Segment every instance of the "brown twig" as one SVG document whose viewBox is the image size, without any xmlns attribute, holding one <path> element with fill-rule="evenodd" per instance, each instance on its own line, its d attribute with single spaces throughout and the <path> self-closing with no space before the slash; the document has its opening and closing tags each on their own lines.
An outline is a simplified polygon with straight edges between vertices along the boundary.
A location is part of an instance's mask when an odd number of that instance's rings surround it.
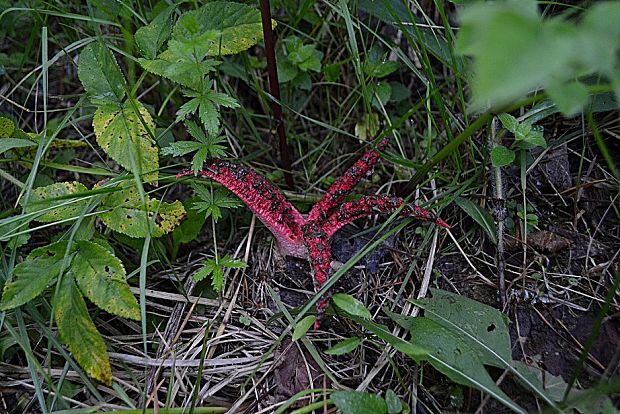
<svg viewBox="0 0 620 414">
<path fill-rule="evenodd" d="M 291 171 L 291 159 L 289 149 L 286 138 L 282 109 L 280 103 L 280 92 L 275 55 L 275 41 L 272 29 L 270 7 L 269 0 L 261 0 L 260 4 L 263 34 L 264 39 L 269 81 L 269 91 L 273 98 L 271 105 L 276 124 L 276 132 L 278 136 L 281 161 L 281 166 L 284 171 L 285 182 L 290 189 L 294 189 L 294 181 Z"/>
</svg>

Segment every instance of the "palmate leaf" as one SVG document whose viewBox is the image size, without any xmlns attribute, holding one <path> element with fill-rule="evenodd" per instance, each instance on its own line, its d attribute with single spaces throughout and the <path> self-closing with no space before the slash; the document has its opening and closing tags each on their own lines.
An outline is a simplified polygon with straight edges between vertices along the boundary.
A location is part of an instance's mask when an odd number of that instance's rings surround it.
<svg viewBox="0 0 620 414">
<path fill-rule="evenodd" d="M 35 218 L 36 221 L 47 223 L 78 217 L 89 203 L 88 199 L 79 199 L 79 194 L 88 190 L 84 185 L 75 181 L 73 182 L 64 182 L 56 183 L 43 187 L 39 187 L 33 190 L 27 204 L 23 207 L 24 213 L 32 213 L 45 210 L 51 210 Z"/>
<path fill-rule="evenodd" d="M 40 295 L 59 275 L 62 269 L 68 269 L 75 254 L 69 253 L 65 262 L 64 259 L 66 254 L 68 243 L 65 241 L 60 241 L 49 245 L 35 249 L 26 257 L 23 262 L 15 266 L 13 270 L 13 278 L 11 282 L 5 284 L 2 297 L 0 304 L 0 310 L 4 311 L 10 309 L 20 306 Z"/>
<path fill-rule="evenodd" d="M 106 384 L 111 386 L 112 378 L 111 369 L 105 343 L 90 317 L 84 300 L 75 283 L 72 273 L 67 273 L 62 277 L 59 288 L 54 296 L 53 301 L 55 312 L 55 317 L 58 328 L 60 340 L 67 346 L 81 367 L 91 376 Z"/>
<path fill-rule="evenodd" d="M 144 69 L 157 75 L 164 77 L 180 84 L 194 90 L 201 90 L 203 76 L 208 73 L 214 71 L 219 62 L 209 59 L 202 61 L 197 61 L 175 54 L 173 49 L 169 49 L 161 54 L 158 59 L 137 59 Z"/>
<path fill-rule="evenodd" d="M 102 207 L 110 210 L 100 214 L 102 221 L 113 230 L 137 238 L 146 237 L 149 233 L 148 219 L 152 222 L 152 237 L 159 237 L 173 230 L 181 221 L 185 215 L 185 210 L 181 202 L 168 203 L 153 199 L 148 199 L 146 207 L 142 205 L 142 201 L 135 187 L 131 186 L 109 194 L 102 202 Z"/>
<path fill-rule="evenodd" d="M 153 133 L 155 126 L 151 116 L 146 109 L 137 100 L 128 100 L 122 107 L 111 105 L 103 105 L 98 108 L 93 119 L 93 124 L 97 142 L 110 157 L 127 170 L 139 173 L 146 182 L 157 182 L 159 165 L 158 156 L 158 151 L 153 138 Z"/>
<path fill-rule="evenodd" d="M 119 316 L 136 320 L 140 320 L 140 308 L 125 279 L 126 275 L 124 267 L 119 259 L 99 244 L 84 240 L 76 241 L 77 253 L 72 263 L 71 268 L 81 292 L 100 308 Z"/>
<path fill-rule="evenodd" d="M 190 40 L 209 32 L 215 39 L 214 47 L 208 49 L 208 55 L 213 56 L 234 54 L 245 50 L 254 45 L 262 39 L 262 30 L 261 17 L 259 11 L 245 4 L 223 1 L 213 1 L 198 9 L 184 14 L 178 21 L 173 30 L 173 39 L 178 40 Z M 275 26 L 275 20 L 271 23 Z"/>
<path fill-rule="evenodd" d="M 81 52 L 78 64 L 78 76 L 84 87 L 91 102 L 98 105 L 103 104 L 111 104 L 120 105 L 125 95 L 126 84 L 125 79 L 115 59 L 105 44 L 97 42 L 88 46 Z"/>
<path fill-rule="evenodd" d="M 217 292 L 220 292 L 223 286 L 224 278 L 224 268 L 243 268 L 247 267 L 247 264 L 241 260 L 233 259 L 228 254 L 218 259 L 208 259 L 203 262 L 203 266 L 193 275 L 194 280 L 197 282 L 202 280 L 211 275 L 213 289 Z"/>
<path fill-rule="evenodd" d="M 188 115 L 197 112 L 209 136 L 217 136 L 220 125 L 220 115 L 216 105 L 231 108 L 238 108 L 239 104 L 236 99 L 224 93 L 215 92 L 212 88 L 213 81 L 209 81 L 201 91 L 188 91 L 185 96 L 193 98 L 181 106 L 177 112 L 177 116 L 176 121 L 179 122 Z M 192 128 L 188 123 L 188 129 Z"/>
</svg>

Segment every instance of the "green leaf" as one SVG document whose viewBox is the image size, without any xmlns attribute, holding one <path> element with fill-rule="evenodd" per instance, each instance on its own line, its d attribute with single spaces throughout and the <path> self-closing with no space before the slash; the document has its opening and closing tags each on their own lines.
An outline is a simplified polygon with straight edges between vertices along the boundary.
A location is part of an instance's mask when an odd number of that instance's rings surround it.
<svg viewBox="0 0 620 414">
<path fill-rule="evenodd" d="M 194 210 L 205 213 L 205 218 L 211 217 L 216 223 L 222 216 L 221 209 L 237 208 L 243 205 L 238 198 L 230 196 L 230 192 L 228 190 L 222 189 L 212 192 L 209 186 L 195 182 L 192 187 L 202 201 L 194 202 L 193 207 Z"/>
<path fill-rule="evenodd" d="M 13 278 L 11 282 L 5 284 L 2 297 L 0 304 L 0 310 L 4 311 L 10 309 L 20 306 L 38 296 L 59 276 L 62 269 L 68 269 L 74 254 L 70 252 L 64 260 L 68 244 L 66 241 L 60 241 L 49 245 L 35 249 L 26 257 L 23 262 L 15 266 L 13 270 Z"/>
<path fill-rule="evenodd" d="M 173 5 L 165 9 L 155 17 L 151 23 L 138 29 L 134 35 L 136 43 L 142 54 L 144 56 L 149 59 L 154 59 L 156 56 L 158 51 L 168 39 L 170 37 L 172 30 L 172 21 L 171 16 L 177 6 Z"/>
<path fill-rule="evenodd" d="M 593 7 L 584 13 L 581 23 L 576 24 L 562 15 L 545 19 L 539 14 L 536 1 L 532 0 L 523 1 L 480 2 L 464 8 L 460 14 L 461 27 L 457 39 L 457 47 L 460 52 L 474 57 L 472 88 L 475 109 L 480 109 L 490 105 L 496 107 L 512 102 L 541 87 L 548 88 L 597 72 L 609 76 L 610 68 L 617 67 L 618 61 L 617 51 L 620 46 L 620 35 L 614 36 L 618 32 L 617 25 L 610 22 L 620 20 L 620 6 L 609 7 L 596 5 L 605 9 L 603 14 L 598 7 Z M 575 113 L 579 101 L 584 103 L 582 91 L 572 90 L 563 93 L 574 95 L 575 100 L 559 95 L 561 105 Z"/>
<path fill-rule="evenodd" d="M 498 115 L 498 116 L 504 128 L 516 135 L 519 124 L 519 121 L 514 117 L 511 115 L 507 113 L 502 113 Z"/>
<path fill-rule="evenodd" d="M 60 340 L 67 345 L 74 357 L 90 376 L 109 386 L 112 382 L 112 374 L 105 343 L 90 317 L 84 300 L 75 283 L 73 276 L 69 273 L 63 276 L 60 285 L 53 298 L 53 302 Z"/>
<path fill-rule="evenodd" d="M 401 413 L 403 409 L 403 405 L 400 399 L 392 389 L 388 389 L 386 393 L 385 400 L 386 401 L 388 414 L 396 414 Z"/>
<path fill-rule="evenodd" d="M 179 40 L 192 40 L 198 38 L 206 33 L 215 37 L 214 45 L 206 52 L 211 56 L 234 54 L 245 50 L 259 42 L 262 38 L 262 30 L 261 17 L 259 11 L 245 4 L 222 1 L 215 1 L 209 3 L 197 10 L 186 13 L 182 16 L 174 27 L 173 38 Z"/>
<path fill-rule="evenodd" d="M 334 403 L 343 414 L 383 414 L 387 413 L 387 405 L 383 399 L 374 394 L 364 392 L 350 391 L 337 391 L 331 393 L 330 397 Z"/>
<path fill-rule="evenodd" d="M 474 387 L 490 394 L 504 404 L 520 414 L 526 412 L 506 396 L 495 384 L 484 368 L 476 353 L 463 341 L 459 335 L 453 333 L 434 321 L 427 318 L 418 317 L 416 318 L 406 317 L 384 310 L 394 321 L 412 332 L 412 340 L 408 342 L 394 335 L 385 327 L 352 315 L 352 319 L 391 345 L 396 349 L 418 362 L 428 361 L 438 370 L 456 382 Z"/>
<path fill-rule="evenodd" d="M 363 64 L 363 70 L 366 75 L 378 78 L 385 77 L 396 71 L 399 66 L 398 62 L 386 60 L 386 53 L 378 45 L 374 45 L 367 53 L 366 60 Z"/>
<path fill-rule="evenodd" d="M 36 146 L 36 143 L 29 140 L 12 138 L 2 138 L 0 141 L 0 154 L 12 149 L 16 148 L 20 148 Z"/>
<path fill-rule="evenodd" d="M 194 98 L 181 106 L 177 113 L 177 122 L 181 121 L 183 118 L 189 114 L 197 112 L 207 132 L 211 136 L 217 136 L 220 124 L 220 115 L 216 105 L 231 108 L 238 108 L 239 104 L 235 99 L 226 94 L 216 92 L 211 89 L 212 83 L 211 81 L 203 88 L 202 92 L 192 91 L 188 91 L 185 96 Z"/>
<path fill-rule="evenodd" d="M 311 327 L 312 327 L 316 320 L 316 315 L 308 315 L 298 322 L 295 327 L 292 337 L 292 341 L 296 341 L 303 337 Z"/>
<path fill-rule="evenodd" d="M 225 255 L 219 259 L 219 264 L 224 267 L 238 269 L 246 268 L 247 266 L 247 262 L 246 264 L 243 260 L 235 259 L 231 258 L 229 255 Z"/>
<path fill-rule="evenodd" d="M 389 82 L 380 81 L 376 83 L 371 86 L 372 98 L 372 104 L 377 110 L 381 110 L 381 108 L 387 104 L 390 99 L 391 95 L 391 86 Z"/>
<path fill-rule="evenodd" d="M 338 294 L 333 295 L 332 299 L 333 303 L 337 305 L 341 309 L 352 315 L 359 316 L 366 319 L 371 319 L 371 315 L 367 308 L 364 305 L 364 304 L 350 295 L 338 293 Z"/>
<path fill-rule="evenodd" d="M 462 337 L 435 321 L 427 318 L 418 317 L 410 319 L 408 328 L 411 333 L 411 343 L 429 350 L 428 360 L 434 368 L 441 372 L 455 382 L 473 387 L 490 394 L 506 405 L 520 412 L 525 412 L 519 407 L 497 386 L 484 367 L 483 361 L 479 359 L 477 354 Z"/>
<path fill-rule="evenodd" d="M 540 126 L 530 126 L 528 131 L 519 143 L 519 147 L 523 149 L 530 149 L 538 147 L 546 148 L 547 144 L 543 134 L 543 128 Z"/>
<path fill-rule="evenodd" d="M 361 342 L 361 338 L 357 337 L 352 337 L 339 342 L 330 348 L 325 350 L 325 354 L 330 355 L 342 355 L 350 352 L 354 350 L 358 347 Z"/>
<path fill-rule="evenodd" d="M 505 314 L 492 307 L 460 295 L 437 289 L 431 289 L 433 296 L 415 301 L 416 304 L 425 310 L 425 316 L 439 323 L 448 329 L 460 334 L 464 341 L 478 353 L 478 357 L 484 364 L 504 368 L 512 361 L 511 352 L 511 344 L 508 329 L 508 320 Z"/>
<path fill-rule="evenodd" d="M 175 244 L 188 243 L 195 240 L 200 233 L 205 222 L 206 218 L 203 214 L 199 214 L 195 209 L 189 207 L 195 202 L 195 198 L 184 201 L 183 205 L 186 212 L 186 218 L 182 221 L 180 225 L 173 230 L 172 234 Z"/>
<path fill-rule="evenodd" d="M 194 90 L 200 90 L 203 80 L 204 75 L 215 70 L 215 66 L 219 63 L 209 59 L 202 61 L 193 60 L 185 56 L 179 56 L 173 49 L 169 49 L 160 55 L 158 59 L 151 60 L 140 58 L 138 60 L 141 66 L 147 71 L 166 78 Z"/>
<path fill-rule="evenodd" d="M 182 141 L 173 143 L 168 147 L 162 149 L 162 154 L 167 155 L 181 156 L 196 151 L 192 161 L 192 170 L 196 173 L 202 169 L 204 163 L 208 157 L 220 158 L 226 156 L 226 147 L 220 144 L 224 141 L 224 137 L 220 136 L 212 135 L 207 136 L 197 124 L 191 121 L 186 121 L 186 125 L 191 136 L 200 142 L 186 141 Z"/>
<path fill-rule="evenodd" d="M 455 201 L 458 206 L 462 209 L 483 228 L 494 244 L 497 244 L 497 229 L 493 218 L 489 212 L 481 207 L 476 203 L 464 198 L 457 197 Z"/>
<path fill-rule="evenodd" d="M 118 107 L 125 96 L 126 84 L 125 79 L 115 59 L 105 44 L 97 42 L 86 47 L 80 55 L 78 63 L 78 76 L 86 91 L 89 98 L 93 103 L 98 105 L 105 104 L 114 104 Z"/>
<path fill-rule="evenodd" d="M 24 213 L 33 213 L 41 211 L 47 211 L 43 214 L 36 217 L 37 221 L 46 223 L 69 219 L 77 217 L 84 212 L 90 201 L 79 194 L 89 191 L 82 183 L 75 182 L 66 182 L 56 183 L 43 187 L 39 187 L 33 190 L 27 204 L 23 207 Z"/>
<path fill-rule="evenodd" d="M 138 303 L 126 281 L 126 275 L 124 267 L 119 259 L 99 244 L 84 240 L 76 241 L 77 253 L 74 258 L 71 266 L 71 270 L 75 277 L 81 292 L 100 308 L 112 314 L 140 321 L 140 309 Z"/>
<path fill-rule="evenodd" d="M 100 217 L 105 224 L 113 230 L 131 237 L 141 238 L 146 237 L 149 232 L 148 220 L 152 221 L 153 237 L 159 237 L 173 230 L 185 216 L 185 210 L 181 202 L 177 200 L 173 203 L 161 202 L 155 199 L 148 198 L 145 207 L 139 194 L 134 186 L 129 186 L 119 191 L 113 192 L 103 200 L 101 206 L 108 211 L 101 212 Z"/>
<path fill-rule="evenodd" d="M 579 82 L 575 81 L 559 85 L 552 85 L 547 89 L 549 96 L 556 104 L 558 108 L 566 118 L 578 114 L 587 102 L 589 96 L 587 87 Z"/>
<path fill-rule="evenodd" d="M 157 182 L 159 165 L 157 148 L 153 136 L 155 125 L 149 113 L 139 101 L 129 100 L 124 104 L 122 108 L 109 105 L 100 106 L 95 113 L 93 124 L 97 142 L 110 157 L 123 167 L 132 172 L 138 172 L 146 182 Z"/>
<path fill-rule="evenodd" d="M 511 164 L 515 159 L 516 155 L 514 151 L 502 145 L 499 145 L 492 149 L 491 154 L 491 159 L 493 167 L 503 167 Z"/>
</svg>

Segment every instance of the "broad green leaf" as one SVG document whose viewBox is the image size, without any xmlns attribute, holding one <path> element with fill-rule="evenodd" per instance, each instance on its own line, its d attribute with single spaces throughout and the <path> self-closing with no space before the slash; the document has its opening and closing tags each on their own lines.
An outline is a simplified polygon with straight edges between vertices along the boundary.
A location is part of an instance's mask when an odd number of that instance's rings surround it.
<svg viewBox="0 0 620 414">
<path fill-rule="evenodd" d="M 123 167 L 132 172 L 138 172 L 146 182 L 157 182 L 159 165 L 157 148 L 153 136 L 155 125 L 149 113 L 138 101 L 128 100 L 122 108 L 109 105 L 103 105 L 98 108 L 93 119 L 93 124 L 97 142 L 110 157 Z"/>
<path fill-rule="evenodd" d="M 23 207 L 24 213 L 32 213 L 42 211 L 47 211 L 43 214 L 35 218 L 40 222 L 54 222 L 77 217 L 84 212 L 85 207 L 89 205 L 89 199 L 80 198 L 80 193 L 89 191 L 84 185 L 75 181 L 73 182 L 66 182 L 56 183 L 43 187 L 39 187 L 33 190 L 27 204 Z"/>
<path fill-rule="evenodd" d="M 452 331 L 459 333 L 465 342 L 478 353 L 479 358 L 484 364 L 504 368 L 512 361 L 510 337 L 508 330 L 508 319 L 504 314 L 492 307 L 460 295 L 437 289 L 431 289 L 433 296 L 415 301 L 415 303 L 424 309 L 426 317 L 435 321 Z"/>
<path fill-rule="evenodd" d="M 476 203 L 464 198 L 458 197 L 455 201 L 458 206 L 462 209 L 475 221 L 480 225 L 490 238 L 494 244 L 497 244 L 497 229 L 493 218 L 489 212 L 481 207 Z"/>
<path fill-rule="evenodd" d="M 401 413 L 403 409 L 403 405 L 401 400 L 392 389 L 388 389 L 386 393 L 385 400 L 386 401 L 388 414 L 396 414 Z"/>
<path fill-rule="evenodd" d="M 337 305 L 341 309 L 352 315 L 359 316 L 366 319 L 371 319 L 371 315 L 367 308 L 364 305 L 364 304 L 350 295 L 338 293 L 338 294 L 333 295 L 332 299 L 333 303 Z"/>
<path fill-rule="evenodd" d="M 303 337 L 311 327 L 312 327 L 316 320 L 316 315 L 308 315 L 298 322 L 295 327 L 292 337 L 292 341 L 296 341 Z"/>
<path fill-rule="evenodd" d="M 516 118 L 511 115 L 507 113 L 502 113 L 498 115 L 498 116 L 504 128 L 511 132 L 515 134 L 519 125 L 519 121 Z"/>
<path fill-rule="evenodd" d="M 168 39 L 170 37 L 172 30 L 172 14 L 175 9 L 174 5 L 166 8 L 155 17 L 151 23 L 138 29 L 134 35 L 136 43 L 142 54 L 144 56 L 149 59 L 154 59 L 156 56 L 158 51 Z"/>
<path fill-rule="evenodd" d="M 15 129 L 15 125 L 13 121 L 9 118 L 0 116 L 0 138 L 8 138 L 12 137 L 13 132 Z"/>
<path fill-rule="evenodd" d="M 135 187 L 131 186 L 109 194 L 102 202 L 102 208 L 112 210 L 100 213 L 100 217 L 105 224 L 113 230 L 125 234 L 130 237 L 143 238 L 149 233 L 148 221 L 151 220 L 153 230 L 152 237 L 159 237 L 173 230 L 185 216 L 185 210 L 181 202 L 177 200 L 173 203 L 161 202 L 155 199 L 148 199 L 145 207 Z"/>
<path fill-rule="evenodd" d="M 460 52 L 474 57 L 473 68 L 472 92 L 475 109 L 480 109 L 489 105 L 496 107 L 512 102 L 541 87 L 548 88 L 597 72 L 609 77 L 611 68 L 617 67 L 620 38 L 617 22 L 620 18 L 620 7 L 602 2 L 586 11 L 578 24 L 562 15 L 543 19 L 537 8 L 537 2 L 533 0 L 497 2 L 480 2 L 462 9 L 460 16 L 461 28 L 458 34 L 457 47 Z M 549 92 L 558 96 L 566 114 L 575 113 L 578 102 L 585 103 L 582 87 L 561 92 L 557 90 Z"/>
<path fill-rule="evenodd" d="M 325 354 L 332 355 L 342 355 L 350 352 L 354 350 L 358 347 L 362 340 L 358 337 L 351 337 L 353 338 L 348 338 L 341 341 L 325 351 Z"/>
<path fill-rule="evenodd" d="M 565 391 L 568 385 L 561 376 L 555 376 L 536 365 L 529 365 L 521 361 L 512 361 L 513 365 L 515 369 L 530 381 L 530 384 L 534 384 L 538 388 L 538 392 L 546 394 L 552 399 L 557 402 L 563 401 Z M 522 385 L 527 386 L 527 383 Z"/>
<path fill-rule="evenodd" d="M 91 300 L 94 304 L 112 314 L 140 321 L 140 309 L 137 301 L 126 282 L 126 275 L 124 267 L 119 259 L 99 244 L 84 240 L 76 242 L 77 251 L 71 266 L 71 270 L 82 293 Z"/>
<path fill-rule="evenodd" d="M 81 367 L 92 377 L 110 386 L 112 382 L 112 374 L 105 343 L 90 317 L 84 300 L 70 272 L 62 277 L 59 288 L 54 296 L 53 302 L 60 340 L 66 344 Z"/>
<path fill-rule="evenodd" d="M 15 266 L 13 270 L 13 279 L 4 286 L 2 298 L 0 305 L 0 310 L 4 311 L 10 309 L 20 306 L 40 295 L 59 275 L 62 269 L 68 269 L 73 257 L 73 253 L 68 253 L 66 262 L 63 260 L 67 251 L 68 242 L 64 241 L 60 241 L 49 245 L 35 249 L 26 257 L 23 262 Z"/>
<path fill-rule="evenodd" d="M 125 95 L 126 84 L 125 79 L 115 59 L 105 44 L 97 42 L 88 46 L 81 52 L 78 63 L 78 76 L 84 87 L 91 102 L 98 105 L 103 104 L 111 104 L 120 105 Z"/>
<path fill-rule="evenodd" d="M 558 85 L 552 85 L 547 89 L 549 96 L 555 103 L 564 116 L 569 117 L 573 116 L 580 112 L 581 110 L 587 102 L 589 96 L 587 87 L 581 83 L 576 81 Z"/>
<path fill-rule="evenodd" d="M 488 393 L 509 407 L 523 413 L 526 412 L 517 405 L 497 386 L 484 367 L 483 362 L 478 355 L 461 336 L 446 328 L 437 322 L 428 318 L 417 317 L 411 319 L 408 328 L 411 333 L 411 342 L 430 351 L 429 356 L 425 359 L 429 361 L 433 367 L 457 383 L 467 385 Z"/>
<path fill-rule="evenodd" d="M 36 146 L 36 143 L 29 140 L 24 139 L 10 138 L 0 138 L 0 154 L 12 149 L 16 148 L 20 148 Z"/>
<path fill-rule="evenodd" d="M 352 315 L 352 319 L 380 338 L 386 341 L 396 349 L 418 362 L 428 361 L 439 371 L 443 373 L 455 382 L 471 386 L 488 393 L 513 410 L 520 413 L 526 412 L 506 396 L 495 384 L 484 368 L 476 353 L 464 342 L 459 335 L 453 333 L 434 321 L 427 318 L 418 317 L 414 318 L 391 313 L 387 311 L 388 315 L 399 324 L 412 332 L 412 339 L 408 342 L 394 335 L 385 327 Z"/>
<path fill-rule="evenodd" d="M 384 400 L 378 396 L 370 393 L 353 391 L 338 391 L 330 393 L 330 398 L 343 414 L 383 414 L 387 413 L 387 406 Z"/>
<path fill-rule="evenodd" d="M 499 145 L 492 149 L 491 154 L 491 159 L 493 167 L 503 167 L 511 164 L 515 159 L 516 155 L 514 151 L 502 145 Z"/>
<path fill-rule="evenodd" d="M 262 30 L 261 17 L 258 10 L 245 4 L 223 1 L 216 1 L 208 3 L 199 9 L 184 14 L 178 21 L 173 30 L 173 39 L 178 40 L 189 40 L 198 38 L 208 32 L 212 34 L 216 40 L 213 46 L 208 51 L 208 55 L 213 56 L 234 54 L 245 50 L 262 40 Z"/>
</svg>

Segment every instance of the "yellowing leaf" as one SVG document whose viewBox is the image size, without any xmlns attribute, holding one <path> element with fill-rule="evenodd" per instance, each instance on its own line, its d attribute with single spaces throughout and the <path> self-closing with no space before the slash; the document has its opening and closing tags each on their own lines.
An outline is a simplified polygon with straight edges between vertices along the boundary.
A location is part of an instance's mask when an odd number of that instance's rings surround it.
<svg viewBox="0 0 620 414">
<path fill-rule="evenodd" d="M 23 207 L 24 213 L 32 213 L 40 211 L 49 210 L 35 219 L 40 222 L 53 222 L 76 217 L 83 213 L 84 209 L 89 203 L 89 199 L 79 198 L 79 193 L 89 191 L 82 183 L 75 182 L 66 182 L 56 183 L 43 187 L 39 187 L 33 190 L 27 204 Z"/>
<path fill-rule="evenodd" d="M 185 210 L 180 200 L 173 203 L 161 202 L 155 199 L 148 199 L 145 207 L 135 187 L 128 187 L 122 190 L 112 193 L 102 201 L 102 207 L 112 209 L 99 215 L 106 225 L 115 231 L 125 234 L 131 237 L 145 237 L 149 232 L 148 220 L 152 221 L 153 229 L 152 237 L 159 237 L 173 230 L 185 216 Z"/>
<path fill-rule="evenodd" d="M 215 1 L 209 3 L 197 10 L 186 13 L 181 17 L 175 26 L 173 33 L 173 39 L 183 41 L 199 38 L 209 32 L 217 39 L 208 51 L 208 55 L 213 56 L 234 54 L 245 50 L 254 45 L 262 39 L 262 30 L 261 17 L 258 10 L 245 4 L 223 1 Z"/>
<path fill-rule="evenodd" d="M 112 382 L 112 374 L 105 343 L 96 328 L 88 313 L 85 301 L 77 287 L 71 272 L 63 276 L 58 289 L 53 299 L 55 314 L 60 340 L 66 344 L 81 367 L 92 377 L 109 386 Z"/>
<path fill-rule="evenodd" d="M 98 108 L 93 119 L 93 124 L 97 142 L 110 157 L 127 170 L 139 173 L 146 182 L 158 182 L 158 151 L 153 138 L 153 133 L 155 126 L 151 116 L 145 108 L 137 100 L 128 100 L 122 108 L 112 105 L 103 105 Z"/>
<path fill-rule="evenodd" d="M 0 138 L 10 138 L 15 128 L 15 126 L 12 120 L 6 117 L 0 117 Z"/>
<path fill-rule="evenodd" d="M 96 243 L 84 240 L 76 241 L 77 253 L 72 263 L 71 269 L 82 293 L 100 308 L 110 313 L 131 319 L 140 320 L 140 311 L 138 303 L 125 279 L 126 275 L 125 270 L 120 260 L 111 253 L 104 247 Z"/>
<path fill-rule="evenodd" d="M 2 311 L 18 307 L 40 295 L 43 291 L 54 279 L 58 277 L 63 267 L 63 261 L 67 247 L 67 241 L 61 241 L 46 246 L 35 249 L 30 253 L 24 261 L 13 268 L 13 278 L 11 282 L 7 283 L 4 287 L 0 308 Z M 72 258 L 72 254 L 67 256 L 67 261 L 64 265 L 64 269 L 68 268 Z"/>
</svg>

